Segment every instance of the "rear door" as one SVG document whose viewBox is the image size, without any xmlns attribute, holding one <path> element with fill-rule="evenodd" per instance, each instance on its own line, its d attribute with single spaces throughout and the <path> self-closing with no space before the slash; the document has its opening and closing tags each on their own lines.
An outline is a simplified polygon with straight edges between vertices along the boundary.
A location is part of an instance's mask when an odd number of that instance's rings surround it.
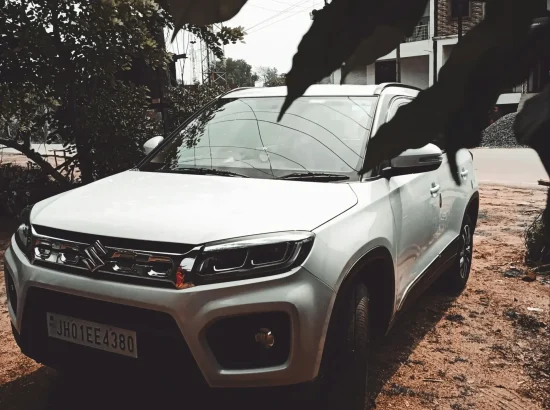
<svg viewBox="0 0 550 410">
<path fill-rule="evenodd" d="M 472 156 L 468 150 L 463 149 L 457 152 L 456 157 L 458 168 L 458 177 L 460 181 L 460 185 L 456 184 L 450 171 L 448 154 L 445 152 L 443 164 L 438 171 L 441 188 L 442 201 L 441 212 L 441 218 L 438 236 L 441 243 L 440 247 L 444 249 L 450 245 L 459 235 L 462 222 L 469 200 L 473 191 L 473 185 L 475 182 Z"/>
<path fill-rule="evenodd" d="M 434 261 L 438 255 L 438 250 L 436 243 L 440 217 L 440 198 L 441 189 L 438 170 L 429 172 L 391 177 L 389 181 L 390 200 L 395 220 L 397 246 L 396 275 L 397 301 L 399 303 L 411 287 Z M 399 97 L 391 101 L 386 121 L 389 121 L 395 114 L 399 108 L 413 100 Z"/>
</svg>

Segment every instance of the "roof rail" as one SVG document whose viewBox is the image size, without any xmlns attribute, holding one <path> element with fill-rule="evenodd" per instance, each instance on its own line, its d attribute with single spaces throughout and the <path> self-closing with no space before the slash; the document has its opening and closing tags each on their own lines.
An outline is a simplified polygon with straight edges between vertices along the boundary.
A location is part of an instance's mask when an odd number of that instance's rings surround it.
<svg viewBox="0 0 550 410">
<path fill-rule="evenodd" d="M 234 92 L 247 89 L 255 88 L 257 87 L 240 87 L 233 89 L 229 90 L 222 94 L 221 95 L 221 96 L 225 96 L 233 92 Z"/>
<path fill-rule="evenodd" d="M 395 82 L 390 82 L 388 83 L 383 83 L 379 84 L 375 90 L 374 94 L 378 95 L 382 93 L 386 88 L 393 87 L 398 87 L 411 89 L 417 91 L 422 91 L 421 89 L 417 87 L 404 84 Z"/>
</svg>

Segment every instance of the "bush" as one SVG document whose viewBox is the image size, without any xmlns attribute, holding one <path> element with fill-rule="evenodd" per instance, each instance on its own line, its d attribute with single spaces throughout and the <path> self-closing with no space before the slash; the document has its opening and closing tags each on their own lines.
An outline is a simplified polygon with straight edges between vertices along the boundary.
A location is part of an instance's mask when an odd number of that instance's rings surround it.
<svg viewBox="0 0 550 410">
<path fill-rule="evenodd" d="M 129 169 L 137 164 L 144 156 L 142 145 L 150 138 L 159 135 L 159 123 L 148 115 L 149 108 L 147 101 L 148 92 L 147 88 L 119 82 L 97 89 L 95 95 L 81 109 L 79 121 L 89 140 L 90 152 L 86 153 L 91 161 L 93 180 L 100 179 Z M 82 158 L 82 152 L 78 151 L 78 156 Z"/>
<path fill-rule="evenodd" d="M 0 216 L 11 218 L 16 218 L 25 207 L 62 192 L 66 190 L 47 176 L 37 167 L 26 168 L 11 164 L 2 164 L 0 167 Z"/>
<path fill-rule="evenodd" d="M 526 230 L 524 236 L 526 248 L 526 263 L 531 264 L 546 264 L 550 263 L 550 247 L 547 238 L 545 238 L 545 228 L 543 218 L 543 213 L 540 213 Z"/>
</svg>

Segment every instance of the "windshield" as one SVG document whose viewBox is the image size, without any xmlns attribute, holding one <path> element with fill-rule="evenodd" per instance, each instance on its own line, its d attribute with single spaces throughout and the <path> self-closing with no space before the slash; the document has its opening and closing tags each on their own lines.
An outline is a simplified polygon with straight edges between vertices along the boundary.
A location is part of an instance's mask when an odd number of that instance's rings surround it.
<svg viewBox="0 0 550 410">
<path fill-rule="evenodd" d="M 195 119 L 186 125 L 154 156 L 146 160 L 140 169 L 146 171 L 166 172 L 201 173 L 210 173 L 258 178 L 280 178 L 318 174 L 343 180 L 355 179 L 363 163 L 364 152 L 372 121 L 377 97 L 304 97 L 297 99 L 278 124 L 277 117 L 284 99 L 280 97 L 263 97 L 261 98 L 221 99 L 202 111 Z"/>
</svg>

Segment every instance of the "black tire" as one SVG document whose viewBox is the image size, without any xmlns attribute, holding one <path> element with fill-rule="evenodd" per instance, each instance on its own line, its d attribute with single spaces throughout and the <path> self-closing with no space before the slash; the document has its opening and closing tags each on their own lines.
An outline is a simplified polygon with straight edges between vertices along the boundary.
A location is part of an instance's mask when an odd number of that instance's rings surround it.
<svg viewBox="0 0 550 410">
<path fill-rule="evenodd" d="M 444 279 L 444 284 L 445 288 L 449 293 L 456 294 L 460 294 L 465 288 L 469 278 L 473 259 L 473 238 L 474 228 L 473 223 L 469 215 L 467 213 L 464 217 L 460 232 L 459 239 L 458 249 L 456 258 L 451 267 L 445 274 Z"/>
<path fill-rule="evenodd" d="M 327 341 L 327 351 L 323 358 L 320 390 L 321 408 L 329 409 L 354 410 L 364 410 L 368 403 L 368 394 L 367 385 L 368 377 L 369 327 L 368 315 L 369 311 L 369 296 L 367 288 L 363 283 L 355 283 L 349 287 L 342 296 L 341 303 L 337 308 L 334 327 Z"/>
</svg>

